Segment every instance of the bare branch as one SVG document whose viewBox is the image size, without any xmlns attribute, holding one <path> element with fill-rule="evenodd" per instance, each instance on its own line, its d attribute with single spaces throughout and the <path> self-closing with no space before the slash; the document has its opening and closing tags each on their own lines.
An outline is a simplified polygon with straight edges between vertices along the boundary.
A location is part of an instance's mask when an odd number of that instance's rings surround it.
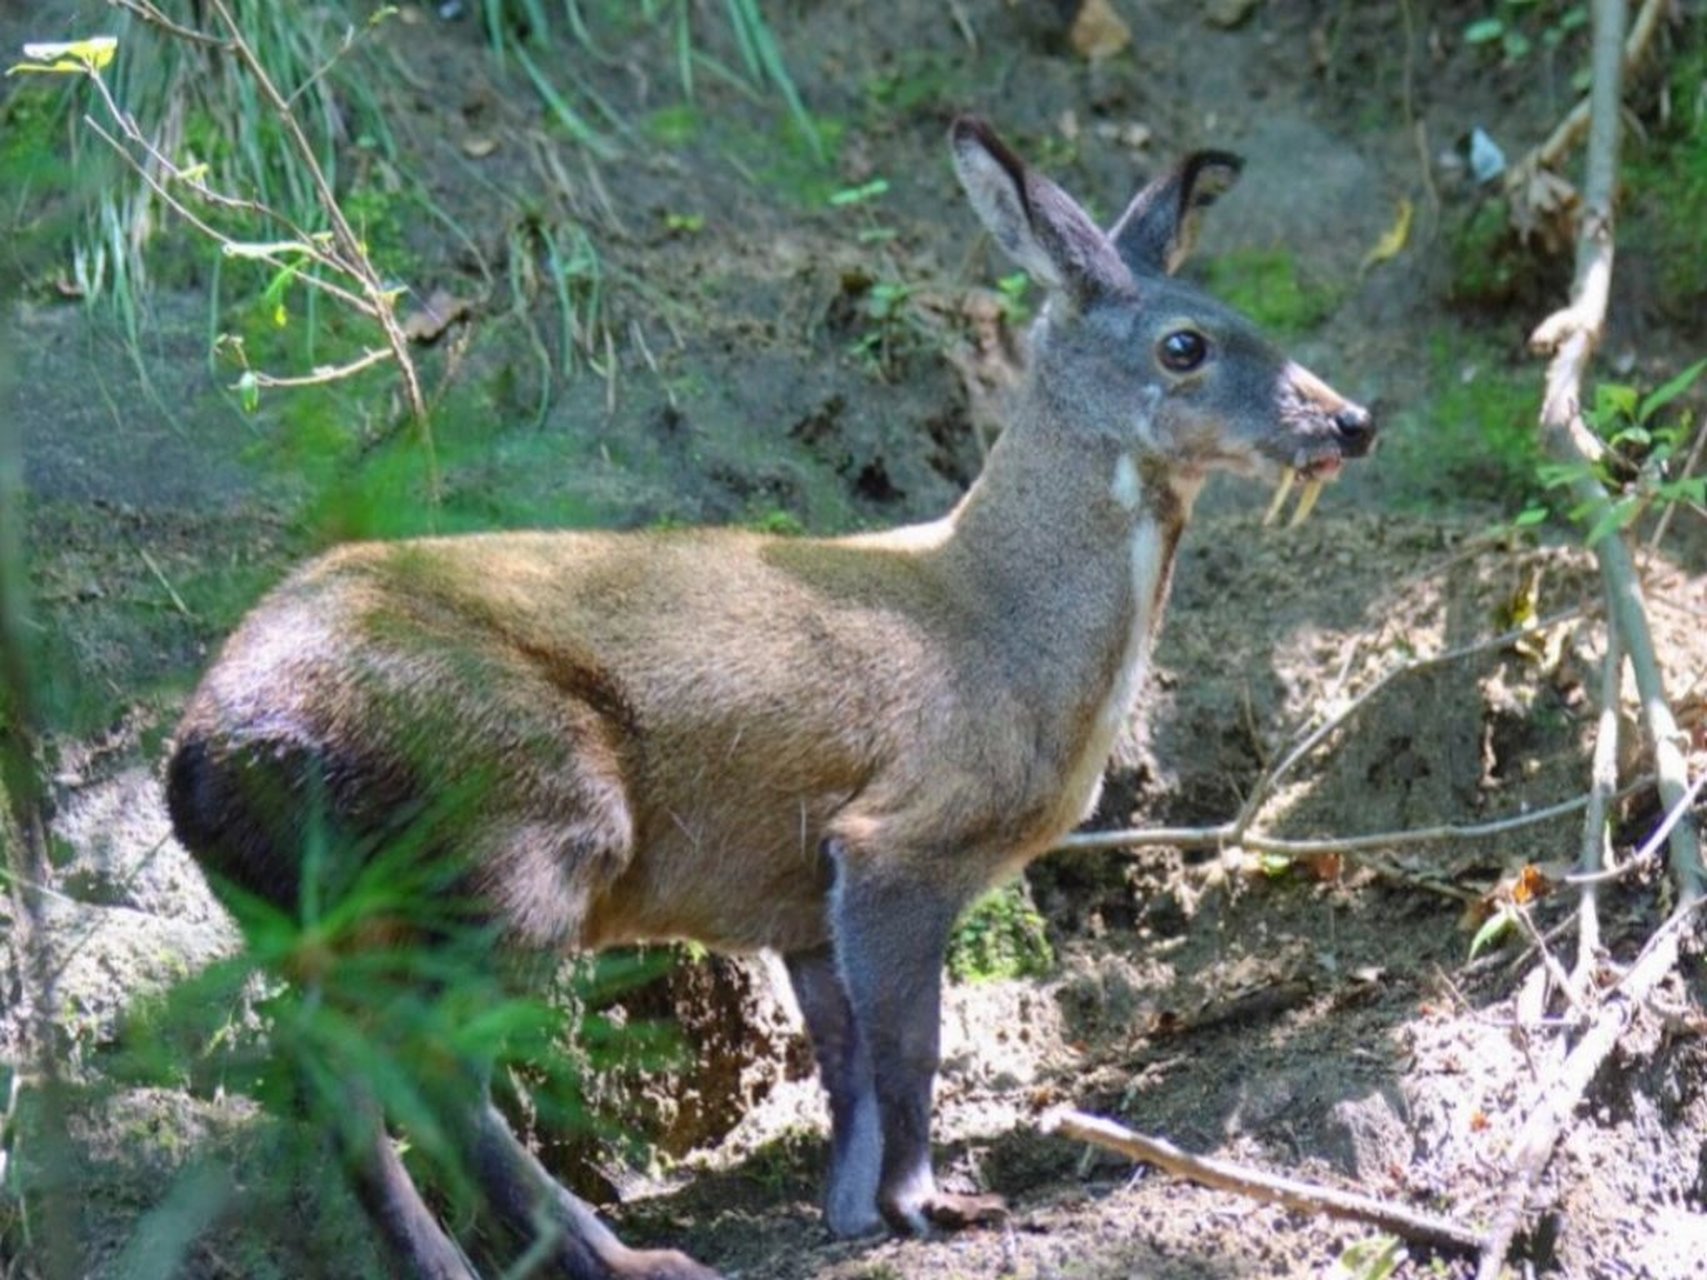
<svg viewBox="0 0 1707 1280">
<path fill-rule="evenodd" d="M 1586 794 L 1542 808 L 1479 823 L 1447 824 L 1355 836 L 1306 839 L 1273 837 L 1251 832 L 1238 833 L 1231 822 L 1211 827 L 1177 828 L 1136 828 L 1072 833 L 1056 845 L 1057 850 L 1094 851 L 1160 846 L 1187 848 L 1212 848 L 1235 845 L 1252 851 L 1290 856 L 1325 854 L 1350 854 L 1406 845 L 1491 837 L 1557 819 L 1587 808 L 1591 797 Z M 1627 786 L 1620 794 L 1626 794 L 1652 780 L 1644 778 Z"/>
<path fill-rule="evenodd" d="M 1587 132 L 1591 113 L 1591 98 L 1585 97 L 1576 104 L 1545 141 L 1521 159 L 1506 175 L 1505 186 L 1508 192 L 1516 190 L 1538 169 L 1555 167 Z M 1671 0 L 1645 0 L 1624 44 L 1623 69 L 1626 74 L 1632 72 L 1640 63 L 1659 26 L 1659 20 L 1671 6 Z"/>
<path fill-rule="evenodd" d="M 394 353 L 388 348 L 369 350 L 361 356 L 342 365 L 332 366 L 317 366 L 310 374 L 297 376 L 275 376 L 256 371 L 250 371 L 256 385 L 265 388 L 298 388 L 325 384 L 345 379 L 375 365 L 394 358 Z"/>
<path fill-rule="evenodd" d="M 205 32 L 181 24 L 173 20 L 155 5 L 147 0 L 107 0 L 109 6 L 128 12 L 142 21 L 158 28 L 175 39 L 213 49 L 229 49 L 228 42 Z"/>
<path fill-rule="evenodd" d="M 420 430 L 431 473 L 430 482 L 436 503 L 439 485 L 425 399 L 408 346 L 408 339 L 397 321 L 390 300 L 390 290 L 378 276 L 364 252 L 360 239 L 348 222 L 310 143 L 286 98 L 275 85 L 241 31 L 224 0 L 208 0 L 229 35 L 232 50 L 255 80 L 256 86 L 281 123 L 294 151 L 308 172 L 339 249 L 354 268 L 397 362 L 411 416 Z"/>
<path fill-rule="evenodd" d="M 1580 872 L 1567 877 L 1568 883 L 1587 884 L 1602 883 L 1623 878 L 1655 858 L 1660 848 L 1670 836 L 1675 826 L 1682 820 L 1707 783 L 1707 772 L 1703 772 L 1687 788 L 1676 804 L 1669 809 L 1660 824 L 1636 852 L 1616 866 L 1591 872 Z"/>
<path fill-rule="evenodd" d="M 1616 784 L 1619 711 L 1624 656 L 1618 629 L 1609 622 L 1606 632 L 1607 651 L 1604 657 L 1600 705 L 1591 769 L 1591 788 L 1583 824 L 1578 863 L 1578 872 L 1590 877 L 1602 868 L 1606 840 L 1607 810 Z M 1597 891 L 1592 881 L 1582 881 L 1577 961 L 1572 976 L 1572 990 L 1585 991 L 1600 945 Z"/>
<path fill-rule="evenodd" d="M 1047 1114 L 1040 1123 L 1042 1131 L 1094 1144 L 1155 1166 L 1169 1175 L 1264 1202 L 1278 1203 L 1296 1211 L 1364 1222 L 1406 1239 L 1439 1248 L 1465 1252 L 1476 1250 L 1480 1240 L 1476 1233 L 1452 1220 L 1364 1195 L 1281 1177 L 1226 1161 L 1193 1155 L 1162 1139 L 1138 1134 L 1113 1121 L 1063 1108 Z"/>
<path fill-rule="evenodd" d="M 1531 343 L 1552 353 L 1540 422 L 1543 445 L 1571 469 L 1569 492 L 1587 513 L 1591 527 L 1605 523 L 1611 501 L 1589 464 L 1600 449 L 1580 413 L 1580 389 L 1588 361 L 1601 337 L 1614 257 L 1613 213 L 1619 139 L 1625 0 L 1597 0 L 1594 16 L 1592 108 L 1575 281 L 1570 304 L 1537 327 Z M 1633 558 L 1622 535 L 1615 529 L 1593 545 L 1607 593 L 1609 620 L 1629 657 L 1638 692 L 1645 735 L 1653 756 L 1662 803 L 1674 809 L 1685 791 L 1686 768 L 1674 715 L 1667 700 Z M 1687 811 L 1673 830 L 1671 866 L 1681 894 L 1688 899 L 1707 889 L 1697 832 Z"/>
</svg>

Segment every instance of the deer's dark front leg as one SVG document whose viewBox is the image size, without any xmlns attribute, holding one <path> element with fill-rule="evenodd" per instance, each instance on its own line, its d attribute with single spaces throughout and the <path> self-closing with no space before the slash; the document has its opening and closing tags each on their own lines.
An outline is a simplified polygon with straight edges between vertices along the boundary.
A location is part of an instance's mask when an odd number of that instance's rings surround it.
<svg viewBox="0 0 1707 1280">
<path fill-rule="evenodd" d="M 959 1227 L 998 1219 L 1005 1212 L 998 1197 L 966 1196 L 938 1191 L 932 1174 L 930 1147 L 931 1095 L 939 1058 L 942 971 L 949 934 L 962 902 L 923 878 L 876 863 L 866 863 L 831 848 L 837 871 L 831 906 L 835 956 L 860 1038 L 869 1046 L 882 1148 L 877 1199 L 879 1211 L 896 1230 L 926 1235 L 932 1226 Z"/>
<path fill-rule="evenodd" d="M 855 1019 L 830 947 L 785 956 L 792 986 L 812 1042 L 823 1086 L 827 1092 L 832 1124 L 831 1166 L 824 1204 L 825 1220 L 834 1234 L 846 1238 L 876 1233 L 884 1228 L 877 1201 L 883 1147 L 871 1057 Z"/>
</svg>

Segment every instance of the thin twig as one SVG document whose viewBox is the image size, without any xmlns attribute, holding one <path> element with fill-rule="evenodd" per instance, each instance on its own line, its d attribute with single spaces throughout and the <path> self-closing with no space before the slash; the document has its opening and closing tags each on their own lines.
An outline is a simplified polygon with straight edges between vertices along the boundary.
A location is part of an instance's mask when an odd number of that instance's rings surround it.
<svg viewBox="0 0 1707 1280">
<path fill-rule="evenodd" d="M 259 253 L 212 226 L 180 200 L 113 135 L 91 116 L 84 115 L 84 123 L 135 170 L 149 188 L 170 208 L 198 231 L 228 252 L 240 251 L 243 255 L 280 271 L 294 270 L 303 283 L 325 293 L 361 314 L 376 318 L 374 308 L 364 297 L 320 277 L 299 271 L 300 266 L 272 253 Z M 118 111 L 99 77 L 91 77 L 101 87 L 109 109 L 116 112 L 114 119 L 126 137 L 143 141 L 131 120 Z M 324 251 L 307 239 L 300 239 L 303 254 L 345 274 L 351 274 L 339 260 L 324 255 Z M 210 189 L 192 181 L 187 184 L 205 199 Z M 161 161 L 174 180 L 180 176 L 178 170 L 168 162 Z M 224 204 L 241 206 L 250 203 L 225 199 Z M 150 149 L 150 154 L 159 160 L 159 155 Z"/>
<path fill-rule="evenodd" d="M 1661 822 L 1637 851 L 1618 865 L 1598 871 L 1574 873 L 1566 877 L 1567 883 L 1582 884 L 1598 884 L 1623 878 L 1657 857 L 1659 851 L 1707 784 L 1707 771 L 1703 771 L 1687 788 L 1676 804 L 1669 808 Z"/>
<path fill-rule="evenodd" d="M 1193 1155 L 1162 1139 L 1138 1134 L 1110 1120 L 1063 1108 L 1047 1114 L 1040 1123 L 1041 1130 L 1103 1147 L 1158 1167 L 1169 1175 L 1266 1202 L 1278 1203 L 1296 1211 L 1364 1222 L 1409 1240 L 1443 1249 L 1472 1252 L 1480 1241 L 1476 1233 L 1452 1220 L 1361 1194 L 1285 1178 L 1223 1160 Z"/>
<path fill-rule="evenodd" d="M 1677 482 L 1687 481 L 1700 459 L 1703 449 L 1707 444 L 1707 421 L 1697 425 L 1695 436 L 1685 460 L 1676 477 Z M 1647 550 L 1650 554 L 1657 550 L 1666 533 L 1671 519 L 1679 503 L 1671 502 L 1665 504 L 1647 543 Z"/>
<path fill-rule="evenodd" d="M 1235 844 L 1247 850 L 1284 855 L 1347 854 L 1406 845 L 1493 837 L 1575 813 L 1587 807 L 1590 797 L 1586 794 L 1543 808 L 1477 823 L 1440 825 L 1355 836 L 1306 839 L 1272 837 L 1250 832 L 1238 832 L 1233 822 L 1210 827 L 1172 828 L 1139 828 L 1071 833 L 1055 846 L 1059 850 L 1098 851 L 1160 846 L 1183 848 L 1217 848 Z M 1645 778 L 1627 785 L 1619 794 L 1627 794 L 1652 780 Z"/>
<path fill-rule="evenodd" d="M 156 27 L 179 40 L 207 48 L 225 50 L 229 48 L 228 42 L 200 30 L 177 23 L 157 7 L 146 0 L 106 0 L 109 5 L 128 12 L 148 24 Z"/>
<path fill-rule="evenodd" d="M 256 385 L 265 388 L 298 388 L 324 384 L 344 379 L 375 365 L 395 358 L 395 353 L 390 348 L 375 348 L 342 365 L 332 366 L 317 366 L 309 375 L 277 376 L 251 370 Z"/>
<path fill-rule="evenodd" d="M 224 0 L 207 0 L 230 36 L 232 51 L 249 72 L 261 94 L 278 119 L 292 147 L 311 180 L 339 250 L 358 280 L 396 360 L 410 414 L 416 426 L 426 456 L 430 496 L 435 506 L 440 501 L 441 489 L 436 453 L 425 397 L 408 344 L 408 339 L 396 317 L 392 290 L 379 276 L 344 213 L 308 139 L 284 95 L 280 92 L 244 36 Z"/>
<path fill-rule="evenodd" d="M 194 616 L 173 585 L 166 577 L 146 548 L 139 545 L 137 549 L 145 565 L 168 595 L 176 609 L 183 617 L 194 620 Z"/>
</svg>

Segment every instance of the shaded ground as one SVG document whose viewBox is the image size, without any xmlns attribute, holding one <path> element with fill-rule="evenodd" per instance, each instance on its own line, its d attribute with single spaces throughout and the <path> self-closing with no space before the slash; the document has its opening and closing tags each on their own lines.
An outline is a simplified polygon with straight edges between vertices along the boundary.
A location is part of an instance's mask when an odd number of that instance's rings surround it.
<svg viewBox="0 0 1707 1280">
<path fill-rule="evenodd" d="M 1185 545 L 1146 714 L 1124 742 L 1108 820 L 1186 826 L 1224 820 L 1301 724 L 1400 660 L 1499 632 L 1508 602 L 1539 569 L 1543 614 L 1595 599 L 1591 565 L 1567 538 L 1485 537 L 1533 488 L 1519 440 L 1540 373 L 1520 358 L 1521 336 L 1555 296 L 1532 284 L 1467 291 L 1461 225 L 1475 205 L 1435 156 L 1476 123 L 1515 153 L 1567 107 L 1574 45 L 1509 69 L 1458 39 L 1476 6 L 1428 5 L 1409 51 L 1382 6 L 1262 5 L 1230 31 L 1183 3 L 1125 4 L 1134 49 L 1092 66 L 1067 49 L 1048 6 L 773 5 L 777 34 L 833 157 L 817 167 L 774 95 L 744 95 L 705 73 L 685 108 L 668 33 L 611 18 L 595 58 L 559 32 L 554 53 L 629 122 L 619 160 L 594 161 L 548 121 L 518 68 L 497 71 L 475 28 L 408 5 L 371 73 L 387 92 L 407 194 L 372 229 L 421 295 L 440 287 L 475 303 L 473 322 L 425 356 L 430 379 L 451 375 L 438 422 L 447 499 L 430 511 L 410 442 L 386 439 L 383 381 L 241 411 L 207 361 L 206 266 L 179 262 L 143 324 L 138 363 L 116 323 L 56 298 L 58 260 L 31 247 L 42 224 L 17 204 L 0 361 L 0 423 L 22 433 L 46 698 L 55 715 L 55 894 L 48 907 L 63 1047 L 75 1076 L 76 1226 L 89 1275 L 149 1274 L 135 1242 L 183 1233 L 189 1276 L 377 1275 L 377 1261 L 321 1150 L 222 1085 L 217 1057 L 190 1050 L 175 1080 L 142 1085 L 120 1063 L 126 1007 L 232 947 L 234 932 L 167 831 L 157 780 L 165 734 L 212 645 L 295 557 L 348 536 L 508 524 L 615 525 L 711 521 L 830 531 L 936 515 L 977 472 L 981 410 L 960 371 L 985 369 L 1007 266 L 976 239 L 943 155 L 947 120 L 972 107 L 1102 213 L 1175 152 L 1221 144 L 1249 157 L 1242 186 L 1215 210 L 1195 270 L 1282 332 L 1299 358 L 1383 412 L 1387 442 L 1294 533 L 1259 531 L 1263 495 L 1231 481 L 1212 488 Z M 1068 1100 L 1187 1146 L 1485 1220 L 1503 1188 L 1509 1142 L 1566 1041 L 1522 1002 L 1523 962 L 1466 963 L 1465 901 L 1523 863 L 1569 861 L 1579 838 L 1569 818 L 1492 840 L 1396 848 L 1368 864 L 1273 866 L 1239 853 L 1054 857 L 1028 874 L 1059 960 L 1050 976 L 953 988 L 937 1114 L 948 1179 L 1010 1196 L 1014 1228 L 927 1242 L 829 1243 L 813 1209 L 824 1116 L 783 1009 L 734 969 L 676 980 L 695 1037 L 720 1039 L 702 1071 L 636 1090 L 669 1151 L 644 1175 L 609 1169 L 629 1235 L 678 1245 L 740 1277 L 1323 1275 L 1364 1233 L 1178 1185 L 1034 1132 L 1041 1110 Z M 1570 798 L 1584 787 L 1600 642 L 1592 624 L 1571 623 L 1540 656 L 1497 650 L 1396 681 L 1275 799 L 1275 834 L 1349 834 L 1500 817 Z M 1689 1276 L 1707 1249 L 1707 1058 L 1699 1047 L 1701 967 L 1697 956 L 1604 1076 L 1549 1174 L 1529 1253 L 1542 1274 Z M 1699 341 L 1658 229 L 1633 212 L 1608 356 L 1635 381 L 1678 368 Z M 1686 513 L 1651 564 L 1649 585 L 1670 684 L 1702 723 L 1705 525 Z M 1610 891 L 1603 911 L 1614 956 L 1626 960 L 1659 913 L 1651 881 Z M 548 285 L 553 245 L 575 229 L 599 248 L 598 304 Z M 1404 197 L 1418 208 L 1414 237 L 1396 260 L 1361 269 Z M 1637 788 L 1618 815 L 1617 845 L 1637 842 L 1654 819 L 1652 792 Z M 710 56 L 740 64 L 713 5 L 693 29 Z M 10 948 L 5 1053 L 17 1055 L 24 992 Z M 0 48 L 59 31 L 0 7 Z M 1461 1274 L 1460 1260 L 1415 1258 L 1400 1275 Z M 888 192 L 850 205 L 828 198 L 878 178 Z M 219 305 L 221 324 L 246 325 L 239 289 Z M 1562 894 L 1536 908 L 1543 928 L 1571 912 Z"/>
</svg>

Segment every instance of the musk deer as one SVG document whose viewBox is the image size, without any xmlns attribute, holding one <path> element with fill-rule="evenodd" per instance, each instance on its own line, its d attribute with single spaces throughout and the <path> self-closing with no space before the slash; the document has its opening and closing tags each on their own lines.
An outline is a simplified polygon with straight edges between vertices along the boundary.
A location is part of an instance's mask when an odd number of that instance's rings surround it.
<svg viewBox="0 0 1707 1280">
<path fill-rule="evenodd" d="M 426 838 L 476 912 L 500 931 L 503 956 L 687 938 L 724 950 L 781 952 L 813 1043 L 833 1122 L 825 1216 L 837 1235 L 961 1225 L 999 1212 L 999 1201 L 939 1190 L 930 1161 L 931 1092 L 938 1059 L 940 976 L 952 923 L 978 893 L 1047 849 L 1092 809 L 1112 740 L 1135 704 L 1181 533 L 1205 475 L 1218 468 L 1307 481 L 1306 496 L 1373 443 L 1371 416 L 1277 351 L 1245 319 L 1172 275 L 1190 246 L 1198 214 L 1237 177 L 1237 158 L 1204 151 L 1141 190 L 1107 234 L 1058 186 L 1027 168 L 981 121 L 961 118 L 950 131 L 954 168 L 983 226 L 1049 295 L 1033 330 L 1027 371 L 981 476 L 949 514 L 931 523 L 836 539 L 781 539 L 740 531 L 509 533 L 345 546 L 302 568 L 246 617 L 192 699 L 168 771 L 175 830 L 226 892 L 293 910 L 305 891 L 305 851 L 323 824 L 354 837 L 345 849 L 440 795 L 467 790 L 473 814 Z M 463 1147 L 491 1213 L 525 1240 L 541 1229 L 553 1272 L 576 1277 L 704 1277 L 713 1274 L 681 1253 L 631 1251 L 543 1170 L 475 1082 L 463 1107 L 439 1120 Z M 407 1274 L 467 1278 L 473 1270 L 426 1206 L 373 1114 L 360 1142 L 344 1137 L 356 1189 Z"/>
</svg>

